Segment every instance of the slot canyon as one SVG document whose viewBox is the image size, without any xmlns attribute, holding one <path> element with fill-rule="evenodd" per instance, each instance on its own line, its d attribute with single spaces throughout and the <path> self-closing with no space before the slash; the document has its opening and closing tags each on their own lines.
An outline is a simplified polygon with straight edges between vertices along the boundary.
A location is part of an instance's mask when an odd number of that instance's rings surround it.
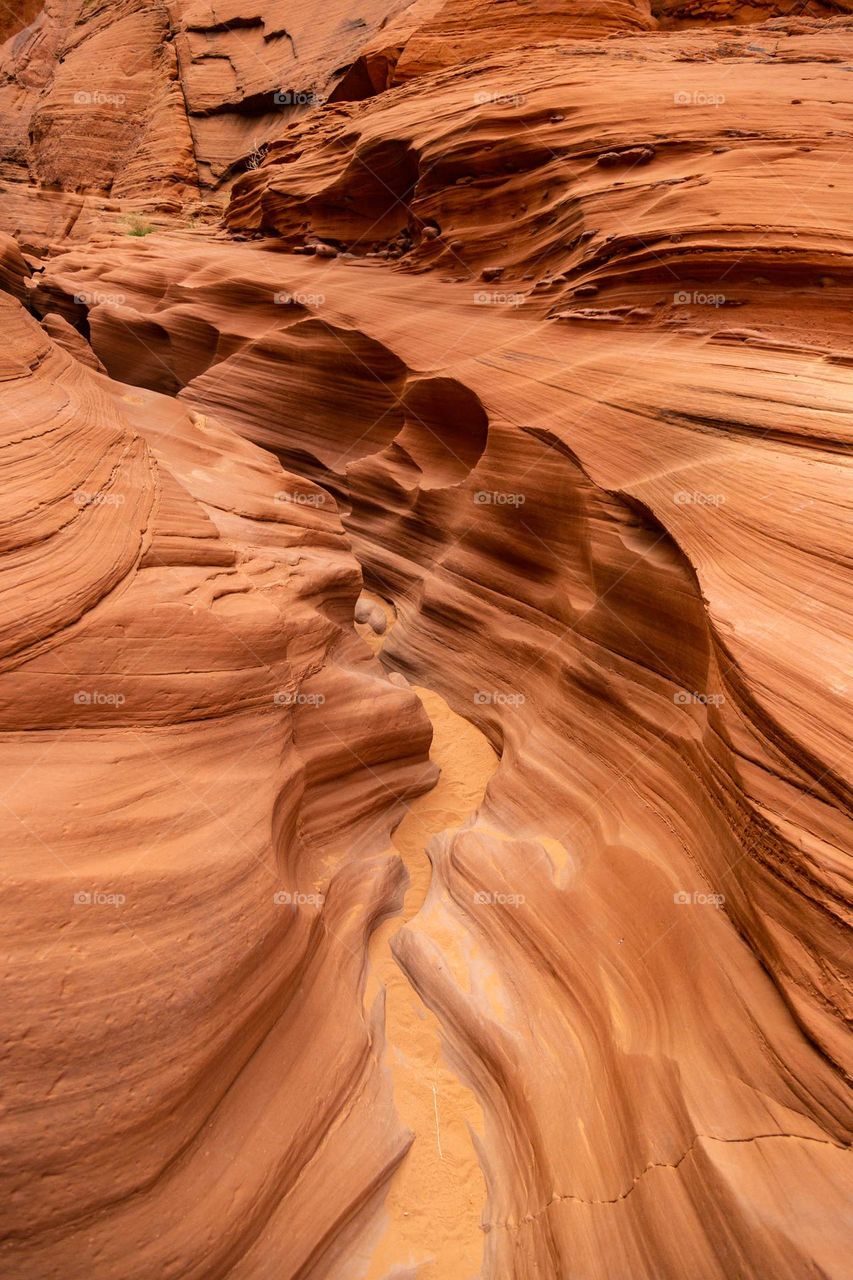
<svg viewBox="0 0 853 1280">
<path fill-rule="evenodd" d="M 0 825 L 3 847 L 1 1280 L 845 1280 L 853 1274 L 851 1135 L 851 450 L 853 399 L 853 9 L 849 0 L 5 0 L 0 5 L 0 539 Z"/>
</svg>

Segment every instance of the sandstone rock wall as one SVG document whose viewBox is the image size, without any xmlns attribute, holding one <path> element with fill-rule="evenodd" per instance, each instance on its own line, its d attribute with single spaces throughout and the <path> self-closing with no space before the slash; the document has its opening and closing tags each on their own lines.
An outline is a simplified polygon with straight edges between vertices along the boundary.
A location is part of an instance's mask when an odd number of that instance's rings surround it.
<svg viewBox="0 0 853 1280">
<path fill-rule="evenodd" d="M 55 2 L 8 34 L 2 143 L 8 236 L 0 245 L 6 492 L 0 808 L 10 852 L 7 1071 L 12 1108 L 0 1129 L 7 1208 L 3 1274 L 34 1280 L 195 1277 L 463 1280 L 696 1280 L 843 1278 L 849 1257 L 850 981 L 849 495 L 851 290 L 847 167 L 850 19 L 827 9 L 440 2 L 307 8 Z M 74 101 L 94 62 L 127 79 L 134 58 L 134 121 Z"/>
</svg>

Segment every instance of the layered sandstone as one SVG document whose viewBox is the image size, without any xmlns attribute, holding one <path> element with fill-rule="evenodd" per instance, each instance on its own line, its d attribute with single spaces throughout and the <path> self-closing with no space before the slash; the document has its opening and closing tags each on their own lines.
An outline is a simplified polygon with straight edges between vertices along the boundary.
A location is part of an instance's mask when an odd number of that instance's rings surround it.
<svg viewBox="0 0 853 1280">
<path fill-rule="evenodd" d="M 852 23 L 814 6 L 794 19 L 756 8 L 532 4 L 416 3 L 327 10 L 310 24 L 295 6 L 169 7 L 171 40 L 155 36 L 150 6 L 92 13 L 106 41 L 127 21 L 131 48 L 174 46 L 195 169 L 150 177 L 165 193 L 151 234 L 127 236 L 119 221 L 135 208 L 133 160 L 88 203 L 91 230 L 18 238 L 44 261 L 2 243 L 4 301 L 9 487 L 5 568 L 10 619 L 3 681 L 13 936 L 7 1273 L 19 1277 L 333 1277 L 337 1280 L 550 1280 L 842 1278 L 849 1250 L 849 597 L 844 505 L 849 485 L 851 288 L 845 150 L 852 123 L 844 59 Z M 328 98 L 273 115 L 255 55 L 288 32 L 300 70 L 284 86 Z M 49 193 L 13 178 L 16 210 L 70 198 L 73 181 Z M 228 204 L 221 226 L 185 223 L 200 191 Z M 67 41 L 67 14 L 49 5 L 38 20 Z M 171 93 L 151 80 L 145 98 L 160 113 Z"/>
<path fill-rule="evenodd" d="M 14 354 L 3 358 L 5 485 L 3 588 L 7 621 L 0 698 L 8 961 L 4 978 L 6 1117 L 3 1127 L 4 1274 L 31 1277 L 213 1275 L 235 1267 L 257 1275 L 284 1249 L 294 1268 L 337 1254 L 411 1141 L 395 1114 L 376 1059 L 382 1039 L 381 1001 L 361 1015 L 362 952 L 375 918 L 391 909 L 400 892 L 400 864 L 387 854 L 388 832 L 404 801 L 430 784 L 428 723 L 415 696 L 390 684 L 351 625 L 360 577 L 331 502 L 296 502 L 316 492 L 215 422 L 161 396 L 111 383 L 54 346 L 16 303 L 5 301 L 2 320 Z M 321 1059 L 325 1103 L 312 1096 Z M 309 1204 L 323 1194 L 322 1230 Z"/>
</svg>

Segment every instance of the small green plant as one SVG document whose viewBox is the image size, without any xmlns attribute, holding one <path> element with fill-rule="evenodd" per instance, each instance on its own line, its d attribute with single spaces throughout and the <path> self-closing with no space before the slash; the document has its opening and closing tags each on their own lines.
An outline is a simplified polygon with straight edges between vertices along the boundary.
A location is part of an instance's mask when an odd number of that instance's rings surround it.
<svg viewBox="0 0 853 1280">
<path fill-rule="evenodd" d="M 126 216 L 126 234 L 130 236 L 143 237 L 152 234 L 155 230 L 154 225 L 146 221 L 136 214 L 131 214 Z"/>
</svg>

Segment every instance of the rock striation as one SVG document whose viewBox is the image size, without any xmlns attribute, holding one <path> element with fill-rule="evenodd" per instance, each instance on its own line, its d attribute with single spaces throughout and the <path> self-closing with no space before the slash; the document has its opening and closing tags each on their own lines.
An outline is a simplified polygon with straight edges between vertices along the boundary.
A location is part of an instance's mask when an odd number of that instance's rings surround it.
<svg viewBox="0 0 853 1280">
<path fill-rule="evenodd" d="M 299 504 L 293 495 L 320 496 L 261 451 L 171 399 L 110 382 L 53 344 L 16 302 L 0 304 L 13 355 L 4 357 L 4 653 L 0 692 L 8 956 L 4 977 L 3 1272 L 24 1277 L 197 1275 L 261 1273 L 283 1249 L 295 1271 L 336 1253 L 409 1145 L 377 1066 L 381 1001 L 365 1017 L 359 995 L 366 937 L 399 894 L 400 868 L 386 848 L 405 801 L 430 785 L 429 724 L 415 695 L 391 685 L 350 624 L 361 578 L 331 501 Z M 324 1102 L 311 1098 L 322 1060 Z M 324 1228 L 309 1205 L 325 1197 Z"/>
<path fill-rule="evenodd" d="M 56 3 L 10 37 L 2 174 L 10 197 L 0 249 L 4 450 L 2 760 L 11 958 L 6 976 L 8 1116 L 0 1125 L 5 1275 L 26 1280 L 199 1277 L 355 1280 L 716 1280 L 845 1276 L 849 1254 L 850 1038 L 849 507 L 851 237 L 844 158 L 852 123 L 845 60 L 853 19 L 830 7 L 622 5 L 457 1 L 303 7 Z M 96 163 L 70 88 L 101 44 L 117 77 L 140 55 L 139 106 L 132 138 L 108 128 Z"/>
</svg>

